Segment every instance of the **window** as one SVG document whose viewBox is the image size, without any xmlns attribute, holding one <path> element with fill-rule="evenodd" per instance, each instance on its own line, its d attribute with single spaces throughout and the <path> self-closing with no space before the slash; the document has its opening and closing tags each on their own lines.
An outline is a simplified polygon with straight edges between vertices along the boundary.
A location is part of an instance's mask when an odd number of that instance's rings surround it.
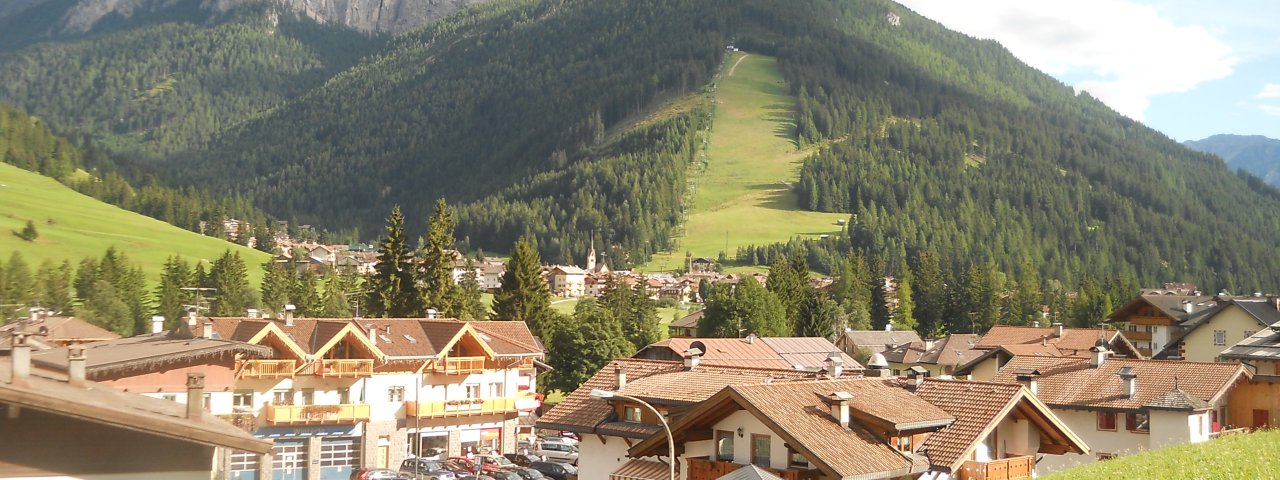
<svg viewBox="0 0 1280 480">
<path fill-rule="evenodd" d="M 302 405 L 311 405 L 315 404 L 315 389 L 309 388 L 305 388 L 301 390 L 302 394 Z"/>
<path fill-rule="evenodd" d="M 467 399 L 476 399 L 480 398 L 480 384 L 469 384 L 464 386 Z"/>
<path fill-rule="evenodd" d="M 1097 412 L 1097 429 L 1104 431 L 1116 431 L 1116 414 L 1112 412 Z"/>
<path fill-rule="evenodd" d="M 164 400 L 175 402 L 177 401 L 177 397 L 176 394 L 165 394 L 160 397 Z"/>
<path fill-rule="evenodd" d="M 1214 345 L 1221 346 L 1226 345 L 1226 330 L 1214 330 Z"/>
<path fill-rule="evenodd" d="M 387 392 L 388 394 L 388 402 L 404 402 L 405 387 L 401 386 L 393 386 L 388 388 Z"/>
<path fill-rule="evenodd" d="M 230 471 L 233 472 L 233 479 L 236 472 L 257 472 L 259 464 L 259 455 L 251 452 L 235 450 L 230 454 Z"/>
<path fill-rule="evenodd" d="M 891 442 L 899 452 L 909 453 L 912 452 L 912 438 L 909 434 L 904 436 L 893 437 Z"/>
<path fill-rule="evenodd" d="M 350 393 L 350 388 L 341 388 L 339 391 L 340 400 L 339 404 L 352 404 Z"/>
<path fill-rule="evenodd" d="M 715 432 L 716 454 L 716 459 L 726 461 L 734 461 L 734 432 L 718 430 Z"/>
<path fill-rule="evenodd" d="M 637 423 L 641 422 L 641 414 L 640 407 L 630 406 L 624 406 L 624 419 L 626 422 Z"/>
<path fill-rule="evenodd" d="M 751 434 L 752 443 L 751 447 L 752 463 L 758 466 L 770 468 L 770 452 L 771 436 L 765 435 Z"/>
<path fill-rule="evenodd" d="M 1126 413 L 1126 429 L 1132 432 L 1145 433 L 1149 430 L 1149 421 L 1148 414 L 1144 413 Z"/>
<path fill-rule="evenodd" d="M 236 390 L 233 394 L 233 409 L 237 410 L 252 409 L 254 401 L 254 392 L 251 390 Z"/>
<path fill-rule="evenodd" d="M 497 382 L 490 384 L 489 397 L 494 398 L 505 397 L 505 387 L 504 383 L 500 382 Z"/>
<path fill-rule="evenodd" d="M 788 459 L 789 467 L 798 468 L 809 468 L 810 466 L 807 458 L 790 446 L 788 444 Z"/>
</svg>

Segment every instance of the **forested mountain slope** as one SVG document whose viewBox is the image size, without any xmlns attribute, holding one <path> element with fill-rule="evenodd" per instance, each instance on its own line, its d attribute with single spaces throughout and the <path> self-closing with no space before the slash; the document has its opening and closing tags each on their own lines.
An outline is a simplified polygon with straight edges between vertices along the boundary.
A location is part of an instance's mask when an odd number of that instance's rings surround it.
<svg viewBox="0 0 1280 480">
<path fill-rule="evenodd" d="M 1220 156 L 1224 159 L 1229 167 L 1245 171 L 1261 178 L 1274 186 L 1280 186 L 1280 140 L 1257 135 L 1252 136 L 1222 134 L 1195 141 L 1185 141 L 1185 145 L 1195 150 Z"/>
<path fill-rule="evenodd" d="M 319 85 L 381 44 L 384 40 L 344 28 L 320 25 L 300 15 L 259 1 L 213 15 L 184 1 L 147 20 L 137 19 L 115 30 L 71 40 L 38 43 L 0 55 L 0 100 L 37 114 L 62 135 L 91 137 L 117 154 L 140 158 L 158 158 L 180 150 L 198 147 L 217 133 L 259 111 L 281 103 Z M 53 7 L 51 2 L 30 8 L 27 12 Z M 21 13 L 0 23 L 22 20 Z"/>
<path fill-rule="evenodd" d="M 393 204 L 404 205 L 411 234 L 419 233 L 433 199 L 443 196 L 459 207 L 459 234 L 465 246 L 505 250 L 518 235 L 534 235 L 547 261 L 573 261 L 592 239 L 619 249 L 611 260 L 640 257 L 666 245 L 684 207 L 686 171 L 713 107 L 695 94 L 712 87 L 727 44 L 775 57 L 798 105 L 794 112 L 799 144 L 822 146 L 802 167 L 796 192 L 807 209 L 852 214 L 847 237 L 826 242 L 832 252 L 856 250 L 883 257 L 891 275 L 917 250 L 937 251 L 951 267 L 991 262 L 1007 273 L 1031 264 L 1047 277 L 1069 281 L 1081 275 L 1122 276 L 1142 283 L 1189 279 L 1208 289 L 1280 289 L 1280 256 L 1275 255 L 1280 193 L 1255 177 L 1235 174 L 1212 156 L 1195 153 L 1018 61 L 997 43 L 966 38 L 889 1 L 774 0 L 495 0 L 394 40 L 378 53 L 309 90 L 308 83 L 331 65 L 303 46 L 293 60 L 244 70 L 244 78 L 268 85 L 289 84 L 285 94 L 264 92 L 248 110 L 274 105 L 241 123 L 185 128 L 187 119 L 142 112 L 122 118 L 93 115 L 92 132 L 164 157 L 169 180 L 244 194 L 275 215 L 330 227 L 376 232 Z M 62 130 L 75 130 L 69 106 L 28 78 L 14 99 Z M 129 102 L 166 98 L 164 78 L 152 69 L 145 80 L 129 80 L 129 101 L 114 100 L 101 89 L 84 97 L 92 112 L 134 108 Z M 276 38 L 263 15 L 237 24 L 260 37 Z M 632 124 L 675 98 L 686 107 L 638 126 Z M 216 49 L 238 60 L 246 50 Z M 201 111 L 178 102 L 172 111 Z"/>
</svg>

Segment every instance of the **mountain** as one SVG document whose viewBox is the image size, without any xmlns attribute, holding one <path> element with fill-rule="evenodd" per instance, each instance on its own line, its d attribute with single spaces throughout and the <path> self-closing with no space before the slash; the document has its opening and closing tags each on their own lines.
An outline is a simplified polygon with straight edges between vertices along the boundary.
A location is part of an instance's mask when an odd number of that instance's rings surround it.
<svg viewBox="0 0 1280 480">
<path fill-rule="evenodd" d="M 0 100 L 39 115 L 56 131 L 74 138 L 89 137 L 118 154 L 139 159 L 154 159 L 204 143 L 219 132 L 260 111 L 282 103 L 318 86 L 385 42 L 346 28 L 321 25 L 301 15 L 262 3 L 249 3 L 211 15 L 192 1 L 139 0 L 115 2 L 110 5 L 169 6 L 160 10 L 150 10 L 146 21 L 135 18 L 145 14 L 134 11 L 134 22 L 88 36 L 37 43 L 0 55 Z M 32 15 L 57 4 L 51 1 L 25 10 Z M 0 33 L 4 22 L 22 21 L 22 14 L 0 21 Z"/>
<path fill-rule="evenodd" d="M 280 72 L 277 62 L 261 61 L 226 78 L 226 85 L 267 85 L 246 96 L 265 100 L 232 109 L 202 111 L 175 100 L 169 117 L 106 115 L 170 96 L 162 68 L 115 80 L 108 68 L 90 77 L 61 70 L 18 82 L 0 78 L 0 92 L 57 127 L 112 140 L 108 149 L 149 153 L 166 181 L 245 195 L 271 213 L 300 222 L 377 233 L 392 204 L 403 204 L 412 234 L 420 233 L 432 201 L 443 196 L 457 207 L 462 247 L 504 251 L 519 236 L 533 236 L 547 261 L 568 262 L 594 242 L 609 246 L 611 263 L 625 263 L 673 246 L 707 129 L 732 127 L 711 124 L 717 78 L 728 45 L 775 58 L 795 105 L 770 112 L 796 124 L 780 133 L 816 153 L 806 159 L 793 189 L 806 209 L 851 215 L 845 235 L 830 239 L 834 250 L 880 256 L 894 273 L 919 250 L 938 251 L 953 270 L 987 262 L 1010 274 L 1028 267 L 1059 281 L 1119 277 L 1147 284 L 1175 280 L 1198 281 L 1206 290 L 1268 291 L 1280 288 L 1280 256 L 1275 256 L 1280 192 L 1252 176 L 1234 173 L 1214 157 L 1196 153 L 1021 62 L 995 42 L 968 38 L 889 1 L 783 0 L 493 0 L 391 40 L 346 69 L 323 58 L 298 35 L 293 53 L 304 61 Z M 285 17 L 311 28 L 304 17 L 261 6 L 226 21 L 267 45 L 284 34 Z M 47 65 L 40 48 L 93 48 L 76 42 L 46 42 L 1 58 L 0 74 Z M 209 48 L 207 59 L 265 58 L 246 48 Z M 209 127 L 172 130 L 173 142 L 152 133 L 190 120 L 207 117 Z M 95 105 L 88 127 L 79 126 L 72 105 Z M 133 92 L 125 101 L 99 103 L 108 91 Z M 118 46 L 125 58 L 149 43 L 141 41 Z M 60 64 L 90 63 L 100 55 L 82 54 Z M 234 104 L 241 94 L 229 91 L 221 98 Z M 830 260 L 811 253 L 815 264 Z"/>
<path fill-rule="evenodd" d="M 198 23 L 211 20 L 247 5 L 269 5 L 280 9 L 299 13 L 316 22 L 371 33 L 398 34 L 419 28 L 459 10 L 489 0 L 6 0 L 0 3 L 0 32 L 0 45 L 23 45 L 39 41 L 65 39 L 117 29 L 122 26 L 181 19 Z"/>
<path fill-rule="evenodd" d="M 1187 141 L 1183 144 L 1195 150 L 1216 155 L 1223 158 L 1230 167 L 1248 172 L 1263 179 L 1274 186 L 1280 186 L 1280 140 L 1256 135 L 1250 136 L 1219 134 L 1196 141 Z"/>
</svg>

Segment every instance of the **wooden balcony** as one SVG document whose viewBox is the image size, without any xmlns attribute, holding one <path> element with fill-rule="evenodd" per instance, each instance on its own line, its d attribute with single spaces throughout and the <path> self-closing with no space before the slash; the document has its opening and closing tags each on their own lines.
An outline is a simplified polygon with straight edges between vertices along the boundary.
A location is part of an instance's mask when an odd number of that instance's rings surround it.
<svg viewBox="0 0 1280 480">
<path fill-rule="evenodd" d="M 297 360 L 247 360 L 242 362 L 238 369 L 238 378 L 245 379 L 275 379 L 292 378 L 297 367 Z"/>
<path fill-rule="evenodd" d="M 713 480 L 719 478 L 744 466 L 744 465 L 726 461 L 712 460 L 706 457 L 693 457 L 688 459 L 688 467 L 689 471 L 688 480 Z M 766 468 L 764 469 L 785 480 L 815 480 L 822 477 L 821 471 L 814 469 L 799 469 L 791 468 L 782 470 Z"/>
<path fill-rule="evenodd" d="M 356 378 L 369 377 L 373 375 L 373 359 L 323 359 L 319 361 L 317 374 L 323 377 L 342 378 Z"/>
<path fill-rule="evenodd" d="M 516 398 L 501 397 L 500 398 L 452 400 L 429 402 L 405 402 L 406 417 L 433 418 L 439 418 L 516 413 Z"/>
<path fill-rule="evenodd" d="M 1035 456 L 1019 456 L 989 462 L 969 461 L 964 463 L 958 476 L 959 480 L 1001 480 L 1031 478 L 1035 463 Z"/>
<path fill-rule="evenodd" d="M 366 404 L 339 404 L 337 405 L 267 405 L 264 410 L 263 417 L 264 422 L 270 425 L 313 425 L 336 424 L 350 424 L 370 420 L 370 406 Z"/>
<path fill-rule="evenodd" d="M 435 372 L 450 375 L 461 375 L 484 372 L 486 360 L 484 356 L 474 356 L 472 357 L 450 357 L 436 363 Z"/>
<path fill-rule="evenodd" d="M 1144 331 L 1124 331 L 1123 333 L 1125 337 L 1131 341 L 1150 341 L 1152 337 L 1152 333 Z"/>
<path fill-rule="evenodd" d="M 1160 325 L 1169 326 L 1173 325 L 1173 320 L 1167 317 L 1161 316 L 1139 316 L 1135 315 L 1122 320 L 1126 320 L 1130 325 Z"/>
</svg>

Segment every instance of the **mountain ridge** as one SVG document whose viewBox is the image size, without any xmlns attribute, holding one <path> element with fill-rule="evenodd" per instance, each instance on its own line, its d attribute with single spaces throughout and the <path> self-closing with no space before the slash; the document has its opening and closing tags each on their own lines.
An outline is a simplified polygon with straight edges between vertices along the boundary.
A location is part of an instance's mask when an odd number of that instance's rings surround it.
<svg viewBox="0 0 1280 480">
<path fill-rule="evenodd" d="M 1280 140 L 1258 135 L 1217 134 L 1200 140 L 1183 142 L 1184 145 L 1201 152 L 1215 154 L 1222 158 L 1230 168 L 1246 171 L 1264 180 L 1274 186 L 1280 186 Z"/>
</svg>

